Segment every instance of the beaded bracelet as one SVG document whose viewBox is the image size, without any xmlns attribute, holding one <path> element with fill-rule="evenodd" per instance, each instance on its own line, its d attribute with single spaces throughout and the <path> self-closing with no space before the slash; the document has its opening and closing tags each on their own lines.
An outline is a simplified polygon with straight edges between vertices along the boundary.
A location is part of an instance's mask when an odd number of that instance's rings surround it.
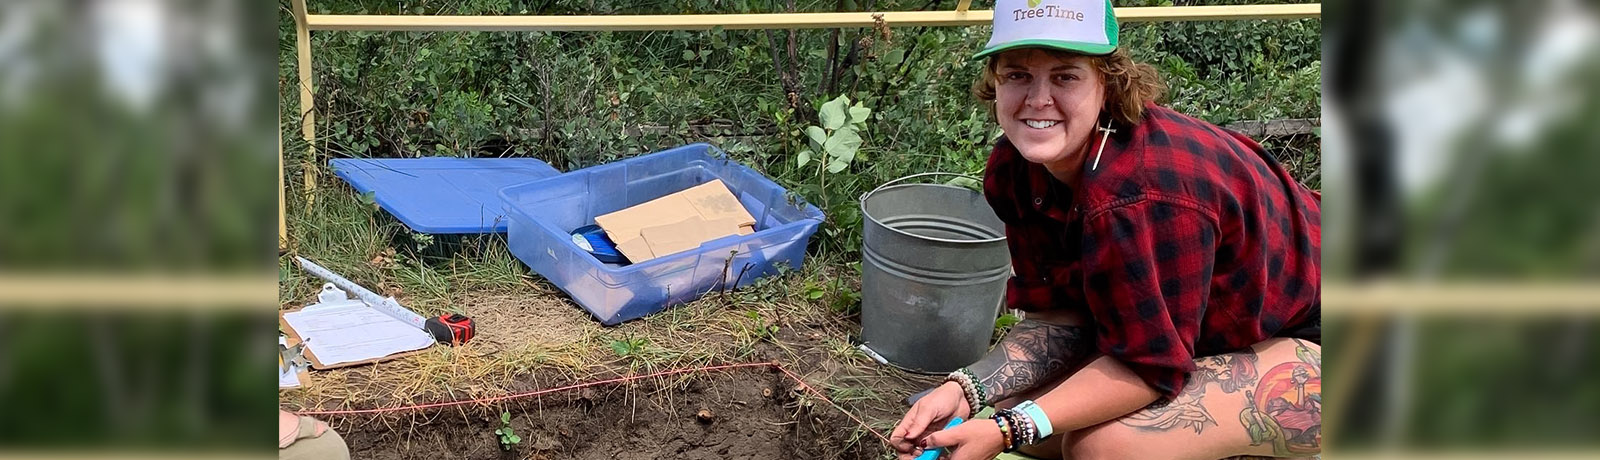
<svg viewBox="0 0 1600 460">
<path fill-rule="evenodd" d="M 1025 414 L 1030 418 L 1030 422 L 1034 425 L 1035 437 L 1041 440 L 1050 436 L 1053 432 L 1053 428 L 1046 413 L 1033 401 L 1029 400 L 1016 405 L 1012 410 Z"/>
<path fill-rule="evenodd" d="M 1016 412 L 1011 412 L 1011 410 L 1005 410 L 1005 417 L 1006 423 L 1010 423 L 1011 427 L 1011 450 L 1015 450 L 1022 446 L 1022 429 L 1022 420 L 1016 420 Z"/>
<path fill-rule="evenodd" d="M 1007 444 L 1010 450 L 1013 451 L 1017 448 L 1018 444 L 1017 439 L 1020 432 L 1020 427 L 1010 412 L 1007 412 L 1002 415 L 1010 429 L 1007 440 Z"/>
<path fill-rule="evenodd" d="M 1022 445 L 1030 445 L 1035 444 L 1039 441 L 1034 423 L 1032 419 L 1028 414 L 1011 409 L 1005 410 L 1007 417 L 1011 419 L 1014 432 L 1017 444 Z"/>
<path fill-rule="evenodd" d="M 1025 445 L 1032 445 L 1038 443 L 1039 439 L 1037 435 L 1038 433 L 1035 422 L 1027 413 L 1013 412 L 1020 417 L 1024 426 L 1024 435 L 1020 442 Z"/>
<path fill-rule="evenodd" d="M 1029 434 L 1029 424 L 1024 415 L 1013 410 L 1007 409 L 1005 415 L 1012 430 L 1012 437 L 1011 442 L 1014 450 L 1028 444 Z"/>
<path fill-rule="evenodd" d="M 958 371 L 964 373 L 969 378 L 972 383 L 980 404 L 987 401 L 988 397 L 987 390 L 979 379 L 969 368 L 963 367 L 958 369 Z M 973 406 L 973 410 L 975 411 L 979 410 L 977 406 Z"/>
<path fill-rule="evenodd" d="M 1008 422 L 1002 413 L 996 413 L 993 418 L 1000 430 L 1002 436 L 1003 446 L 1003 452 L 1010 452 L 1014 451 L 1014 444 L 1012 438 L 1012 433 L 1008 426 Z"/>
<path fill-rule="evenodd" d="M 947 375 L 946 380 L 955 382 L 961 387 L 964 397 L 969 405 L 969 409 L 974 413 L 980 410 L 981 400 L 977 392 L 976 386 L 968 373 L 964 373 L 960 370 L 956 370 Z"/>
<path fill-rule="evenodd" d="M 1012 438 L 1013 450 L 1026 444 L 1027 433 L 1026 422 L 1020 418 L 1018 412 L 1007 410 L 1007 416 L 1013 429 Z"/>
</svg>

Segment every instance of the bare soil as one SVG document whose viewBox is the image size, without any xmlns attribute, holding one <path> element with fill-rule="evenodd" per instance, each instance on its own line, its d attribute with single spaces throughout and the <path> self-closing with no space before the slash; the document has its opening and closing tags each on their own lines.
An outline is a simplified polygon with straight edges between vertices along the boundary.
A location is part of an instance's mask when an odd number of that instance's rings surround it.
<svg viewBox="0 0 1600 460">
<path fill-rule="evenodd" d="M 468 459 L 775 459 L 787 458 L 830 459 L 880 458 L 886 450 L 879 439 L 855 430 L 858 425 L 827 404 L 802 395 L 794 381 L 776 370 L 756 368 L 713 372 L 682 382 L 641 382 L 597 386 L 510 403 L 511 426 L 522 442 L 504 451 L 494 431 L 502 425 L 493 408 L 445 408 L 415 414 L 408 420 L 381 419 L 373 416 L 330 417 L 330 421 L 350 444 L 352 458 L 381 460 L 457 458 Z"/>
</svg>

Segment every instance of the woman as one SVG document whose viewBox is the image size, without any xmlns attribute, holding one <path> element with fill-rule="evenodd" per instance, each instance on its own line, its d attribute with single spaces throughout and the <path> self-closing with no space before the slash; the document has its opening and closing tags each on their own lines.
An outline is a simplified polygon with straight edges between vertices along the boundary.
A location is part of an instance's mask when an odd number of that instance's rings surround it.
<svg viewBox="0 0 1600 460">
<path fill-rule="evenodd" d="M 1251 139 L 1153 104 L 1163 88 L 1151 66 L 1134 63 L 1117 45 L 1117 25 L 1109 2 L 1090 0 L 998 0 L 992 37 L 981 56 L 989 61 L 973 93 L 989 102 L 1005 136 L 996 143 L 985 174 L 985 196 L 1005 224 L 1015 272 L 1007 287 L 1006 304 L 1028 314 L 984 359 L 950 375 L 944 384 L 914 403 L 890 438 L 903 460 L 942 446 L 952 459 L 986 459 L 1011 449 L 1042 458 L 1169 458 L 1214 459 L 1242 455 L 1293 457 L 1320 453 L 1320 208 L 1316 194 L 1299 184 Z M 968 419 L 983 406 L 996 406 L 996 414 L 936 432 L 953 415 Z"/>
</svg>

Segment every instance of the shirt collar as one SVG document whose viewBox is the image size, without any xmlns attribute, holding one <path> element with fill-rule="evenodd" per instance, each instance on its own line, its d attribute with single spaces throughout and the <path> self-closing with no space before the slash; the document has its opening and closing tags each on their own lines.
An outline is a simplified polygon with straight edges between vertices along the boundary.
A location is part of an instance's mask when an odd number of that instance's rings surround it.
<svg viewBox="0 0 1600 460">
<path fill-rule="evenodd" d="M 1055 179 L 1044 166 L 1026 160 L 1009 140 L 1002 137 L 997 146 L 1013 158 L 1021 167 L 1021 186 L 1017 187 L 1019 205 L 1058 220 L 1065 221 L 1070 219 L 1069 211 L 1074 204 L 1074 192 L 1072 187 Z"/>
</svg>

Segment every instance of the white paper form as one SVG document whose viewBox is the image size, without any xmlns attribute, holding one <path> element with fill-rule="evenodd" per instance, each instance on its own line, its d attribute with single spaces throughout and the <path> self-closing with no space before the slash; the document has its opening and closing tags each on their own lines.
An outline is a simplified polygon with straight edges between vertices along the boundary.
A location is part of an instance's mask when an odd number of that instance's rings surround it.
<svg viewBox="0 0 1600 460">
<path fill-rule="evenodd" d="M 307 347 L 324 366 L 363 361 L 430 347 L 435 340 L 426 332 L 357 300 L 339 300 L 330 302 L 325 299 L 322 303 L 309 306 L 300 311 L 283 314 L 284 319 L 307 343 Z"/>
</svg>

